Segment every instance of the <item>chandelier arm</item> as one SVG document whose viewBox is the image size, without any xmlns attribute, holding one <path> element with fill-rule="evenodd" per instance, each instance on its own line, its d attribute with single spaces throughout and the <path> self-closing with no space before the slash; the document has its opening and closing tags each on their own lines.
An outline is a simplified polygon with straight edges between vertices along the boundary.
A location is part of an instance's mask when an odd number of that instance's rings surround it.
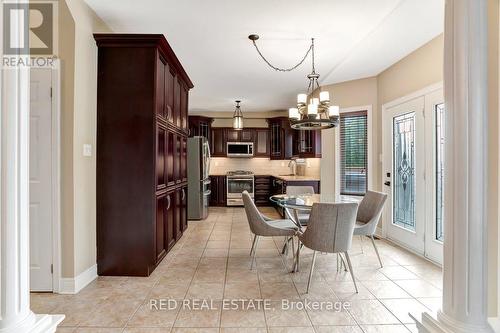
<svg viewBox="0 0 500 333">
<path fill-rule="evenodd" d="M 306 59 L 309 54 L 313 48 L 314 44 L 312 43 L 306 53 L 300 61 L 295 66 L 288 68 L 280 68 L 273 65 L 266 59 L 259 49 L 257 45 L 255 40 L 252 40 L 254 46 L 260 56 L 268 66 L 277 71 L 283 72 L 287 72 L 292 71 L 301 65 Z"/>
</svg>

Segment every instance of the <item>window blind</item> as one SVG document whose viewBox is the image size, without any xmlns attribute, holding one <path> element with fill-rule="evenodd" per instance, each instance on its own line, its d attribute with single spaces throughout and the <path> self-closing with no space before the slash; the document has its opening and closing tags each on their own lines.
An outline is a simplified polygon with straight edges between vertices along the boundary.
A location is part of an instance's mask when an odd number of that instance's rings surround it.
<svg viewBox="0 0 500 333">
<path fill-rule="evenodd" d="M 340 182 L 342 195 L 363 195 L 366 193 L 368 180 L 368 145 L 367 122 L 367 111 L 345 113 L 340 115 Z"/>
</svg>

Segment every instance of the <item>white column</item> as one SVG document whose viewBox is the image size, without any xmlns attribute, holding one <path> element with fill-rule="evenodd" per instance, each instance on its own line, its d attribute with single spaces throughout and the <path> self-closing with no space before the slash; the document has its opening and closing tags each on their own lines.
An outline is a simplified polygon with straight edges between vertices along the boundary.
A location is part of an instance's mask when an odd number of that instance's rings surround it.
<svg viewBox="0 0 500 333">
<path fill-rule="evenodd" d="M 444 73 L 446 114 L 445 169 L 445 218 L 443 304 L 436 319 L 427 314 L 423 314 L 423 322 L 418 324 L 420 332 L 493 332 L 487 321 L 487 160 L 487 127 L 487 0 L 446 0 L 445 17 Z"/>
<path fill-rule="evenodd" d="M 58 324 L 65 316 L 36 315 L 30 310 L 29 261 L 29 106 L 29 68 L 15 67 L 1 70 L 0 91 L 1 91 L 0 142 L 0 251 L 0 333 L 54 332 Z M 21 22 L 10 26 L 10 36 L 18 36 L 23 32 Z M 3 37 L 3 21 L 0 33 Z M 3 18 L 3 8 L 0 12 Z"/>
</svg>

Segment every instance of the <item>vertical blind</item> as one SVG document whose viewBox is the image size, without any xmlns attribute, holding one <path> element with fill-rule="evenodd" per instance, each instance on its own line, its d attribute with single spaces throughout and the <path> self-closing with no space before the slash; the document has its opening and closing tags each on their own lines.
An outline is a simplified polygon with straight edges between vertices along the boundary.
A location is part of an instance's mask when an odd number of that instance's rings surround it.
<svg viewBox="0 0 500 333">
<path fill-rule="evenodd" d="M 367 123 L 367 112 L 363 111 L 340 114 L 340 173 L 341 195 L 364 195 L 367 189 L 368 177 L 367 173 L 368 169 L 368 146 Z"/>
</svg>

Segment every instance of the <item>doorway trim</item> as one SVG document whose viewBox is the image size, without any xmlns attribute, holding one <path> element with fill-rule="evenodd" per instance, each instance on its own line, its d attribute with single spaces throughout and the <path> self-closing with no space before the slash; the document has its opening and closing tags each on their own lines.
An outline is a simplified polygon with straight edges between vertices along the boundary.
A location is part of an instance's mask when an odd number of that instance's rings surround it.
<svg viewBox="0 0 500 333">
<path fill-rule="evenodd" d="M 381 132 L 384 137 L 384 128 L 383 124 L 387 121 L 387 110 L 400 104 L 405 103 L 417 98 L 426 96 L 427 95 L 438 90 L 443 89 L 443 82 L 438 82 L 430 85 L 414 92 L 391 101 L 382 105 L 382 123 Z M 383 212 L 382 217 L 382 231 L 381 236 L 386 239 L 387 238 L 388 220 L 388 207 L 387 205 Z M 381 163 L 381 182 L 382 190 L 383 192 L 384 181 L 386 177 L 384 172 L 383 163 Z M 382 138 L 382 145 L 381 149 L 382 153 L 381 157 L 381 161 L 385 161 L 384 150 L 384 141 Z M 398 244 L 406 249 L 408 248 L 402 244 Z"/>
<path fill-rule="evenodd" d="M 52 113 L 51 122 L 52 134 L 51 132 L 52 170 L 52 182 L 51 186 L 52 192 L 52 245 L 52 293 L 60 293 L 61 265 L 61 86 L 61 61 L 55 58 L 51 69 L 51 82 L 52 92 L 51 109 Z"/>
</svg>

